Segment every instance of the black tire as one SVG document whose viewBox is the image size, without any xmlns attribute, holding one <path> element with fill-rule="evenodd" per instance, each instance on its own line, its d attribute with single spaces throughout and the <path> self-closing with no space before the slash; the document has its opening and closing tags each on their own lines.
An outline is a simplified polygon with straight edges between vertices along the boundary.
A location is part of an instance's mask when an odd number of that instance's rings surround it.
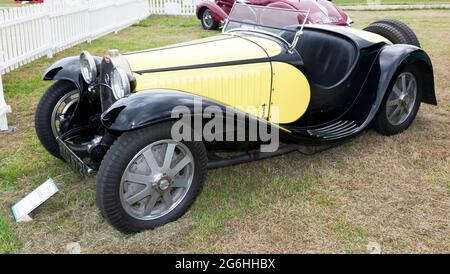
<svg viewBox="0 0 450 274">
<path fill-rule="evenodd" d="M 404 34 L 398 29 L 397 28 L 385 23 L 372 23 L 363 30 L 367 31 L 383 36 L 394 44 L 408 44 L 408 41 Z"/>
<path fill-rule="evenodd" d="M 52 130 L 51 121 L 52 113 L 58 102 L 62 98 L 67 94 L 77 89 L 73 83 L 66 81 L 57 81 L 46 91 L 40 100 L 37 107 L 35 114 L 35 127 L 36 133 L 40 141 L 47 151 L 57 158 L 62 159 L 59 151 L 59 147 L 54 134 Z"/>
<path fill-rule="evenodd" d="M 378 23 L 387 24 L 395 28 L 402 33 L 405 38 L 407 42 L 407 44 L 413 45 L 419 47 L 421 47 L 420 43 L 416 35 L 412 29 L 409 26 L 402 22 L 398 20 L 392 19 L 382 19 L 384 20 L 379 20 L 373 23 Z"/>
<path fill-rule="evenodd" d="M 414 75 L 417 82 L 417 96 L 413 107 L 411 112 L 405 121 L 400 124 L 396 125 L 392 124 L 389 120 L 387 116 L 387 102 L 390 95 L 393 91 L 393 87 L 398 78 L 396 77 L 392 81 L 387 92 L 376 117 L 374 121 L 373 128 L 379 133 L 383 135 L 388 136 L 398 134 L 408 129 L 413 122 L 419 110 L 421 104 L 423 92 L 423 81 L 420 72 L 416 66 L 410 65 L 405 68 L 399 75 L 404 72 L 409 72 Z"/>
<path fill-rule="evenodd" d="M 207 8 L 206 8 L 201 12 L 201 16 L 200 18 L 202 25 L 205 30 L 217 30 L 219 27 L 219 22 L 215 21 L 214 21 L 210 24 L 207 23 L 205 17 L 209 15 L 207 14 L 211 15 L 211 10 Z"/>
<path fill-rule="evenodd" d="M 181 142 L 189 148 L 193 156 L 195 168 L 192 183 L 182 201 L 171 211 L 165 215 L 159 218 L 151 220 L 143 220 L 135 218 L 126 212 L 122 205 L 120 198 L 120 187 L 123 174 L 130 161 L 144 148 L 149 145 L 160 140 L 171 139 L 171 129 L 172 123 L 163 123 L 154 126 L 130 132 L 126 132 L 118 138 L 108 151 L 101 164 L 97 177 L 97 201 L 102 214 L 111 225 L 124 234 L 130 234 L 157 227 L 173 221 L 177 219 L 186 213 L 194 202 L 202 188 L 204 179 L 207 172 L 207 155 L 206 150 L 202 142 Z"/>
</svg>

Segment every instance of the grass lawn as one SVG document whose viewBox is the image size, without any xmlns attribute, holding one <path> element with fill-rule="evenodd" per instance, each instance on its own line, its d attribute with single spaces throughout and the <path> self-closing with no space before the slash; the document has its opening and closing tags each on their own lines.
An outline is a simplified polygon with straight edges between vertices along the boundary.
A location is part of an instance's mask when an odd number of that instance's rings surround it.
<svg viewBox="0 0 450 274">
<path fill-rule="evenodd" d="M 14 0 L 0 0 L 0 7 L 9 7 L 20 6 L 20 5 L 14 2 Z"/>
<path fill-rule="evenodd" d="M 15 134 L 0 136 L 0 252 L 25 253 L 62 253 L 69 242 L 80 242 L 82 252 L 123 253 L 159 252 L 314 252 L 352 253 L 367 252 L 368 242 L 379 242 L 383 252 L 448 252 L 450 248 L 450 101 L 450 46 L 449 11 L 435 10 L 431 11 L 373 12 L 350 12 L 358 27 L 363 27 L 373 20 L 389 17 L 405 21 L 416 31 L 423 45 L 434 61 L 438 107 L 423 105 L 414 124 L 407 132 L 393 137 L 383 137 L 370 130 L 346 144 L 313 156 L 294 153 L 263 161 L 210 171 L 203 191 L 189 213 L 178 221 L 154 230 L 126 237 L 113 230 L 100 215 L 95 198 L 95 179 L 81 179 L 64 163 L 50 156 L 40 144 L 35 134 L 33 125 L 35 108 L 39 99 L 50 83 L 40 81 L 41 72 L 53 62 L 65 56 L 76 55 L 85 48 L 94 54 L 102 55 L 110 48 L 117 48 L 123 51 L 145 49 L 209 36 L 218 33 L 204 31 L 196 18 L 155 16 L 115 35 L 109 35 L 90 44 L 82 44 L 58 54 L 52 59 L 41 59 L 4 76 L 4 84 L 7 102 L 14 108 L 8 120 L 18 128 Z M 9 207 L 49 177 L 54 178 L 61 191 L 33 213 L 34 222 L 15 224 Z"/>
</svg>

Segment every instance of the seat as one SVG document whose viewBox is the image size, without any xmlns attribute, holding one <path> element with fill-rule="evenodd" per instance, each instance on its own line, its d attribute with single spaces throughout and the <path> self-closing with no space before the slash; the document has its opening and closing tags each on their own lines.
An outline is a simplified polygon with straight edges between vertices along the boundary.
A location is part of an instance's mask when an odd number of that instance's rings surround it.
<svg viewBox="0 0 450 274">
<path fill-rule="evenodd" d="M 346 76 L 356 60 L 357 56 L 357 48 L 353 42 L 349 39 L 329 32 L 315 29 L 309 29 L 305 28 L 303 31 L 303 35 L 300 39 L 296 47 L 304 63 L 305 70 L 310 80 L 315 84 L 324 87 L 330 87 L 340 82 Z"/>
</svg>

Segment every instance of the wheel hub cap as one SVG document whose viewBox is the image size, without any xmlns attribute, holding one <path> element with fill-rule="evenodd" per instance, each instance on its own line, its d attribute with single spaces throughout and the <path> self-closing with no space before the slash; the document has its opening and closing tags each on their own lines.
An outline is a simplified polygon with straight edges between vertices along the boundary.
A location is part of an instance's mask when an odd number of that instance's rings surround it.
<svg viewBox="0 0 450 274">
<path fill-rule="evenodd" d="M 124 210 L 131 216 L 137 219 L 146 220 L 151 220 L 162 217 L 170 212 L 179 205 L 186 195 L 192 183 L 194 172 L 194 157 L 185 144 L 171 140 L 163 140 L 152 143 L 135 155 L 128 165 L 123 174 L 120 186 L 120 199 Z"/>
<path fill-rule="evenodd" d="M 156 180 L 154 185 L 158 188 L 156 189 L 160 191 L 165 191 L 170 187 L 172 180 L 169 176 L 160 175 L 160 178 Z"/>
<path fill-rule="evenodd" d="M 160 190 L 165 191 L 170 186 L 170 182 L 167 180 L 162 180 L 159 184 L 159 186 Z"/>
<path fill-rule="evenodd" d="M 399 125 L 406 121 L 410 116 L 413 111 L 417 96 L 417 87 L 418 89 L 417 81 L 415 77 L 411 72 L 405 72 L 400 74 L 396 81 L 388 98 L 386 104 L 386 113 L 388 121 L 393 125 Z"/>
<path fill-rule="evenodd" d="M 213 23 L 212 17 L 210 12 L 208 11 L 206 11 L 204 17 L 204 22 L 206 26 L 211 27 Z"/>
<path fill-rule="evenodd" d="M 55 138 L 59 137 L 61 134 L 61 130 L 64 130 L 64 123 L 69 117 L 69 112 L 73 111 L 74 107 L 77 103 L 79 99 L 78 90 L 73 90 L 62 97 L 57 103 L 52 111 L 51 124 L 52 131 Z"/>
</svg>

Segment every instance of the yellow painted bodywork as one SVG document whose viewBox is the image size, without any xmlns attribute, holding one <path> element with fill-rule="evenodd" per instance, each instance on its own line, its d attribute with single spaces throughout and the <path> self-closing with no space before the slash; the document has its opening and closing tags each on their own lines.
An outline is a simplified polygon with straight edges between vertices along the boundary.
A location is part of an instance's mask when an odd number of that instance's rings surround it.
<svg viewBox="0 0 450 274">
<path fill-rule="evenodd" d="M 139 51 L 128 52 L 127 55 L 136 54 L 146 53 L 159 50 L 173 48 L 177 47 L 184 46 L 192 45 L 200 43 L 211 42 L 220 40 L 224 39 L 228 35 L 214 35 L 216 36 L 212 36 L 204 38 L 194 40 L 175 44 L 173 44 L 165 46 L 152 49 L 147 49 Z"/>
<path fill-rule="evenodd" d="M 303 115 L 306 111 L 310 101 L 310 85 L 304 74 L 292 65 L 286 63 L 276 62 L 272 62 L 273 72 L 272 95 L 269 121 L 276 123 L 287 123 L 294 122 Z"/>
<path fill-rule="evenodd" d="M 265 51 L 258 45 L 246 39 L 234 36 L 224 34 L 207 42 L 192 43 L 181 46 L 170 47 L 126 55 L 125 56 L 132 70 L 135 71 L 176 67 L 223 62 L 264 58 L 268 57 Z"/>
<path fill-rule="evenodd" d="M 245 36 L 245 38 L 252 41 L 256 43 L 265 50 L 268 56 L 271 57 L 275 56 L 281 53 L 281 48 L 279 44 L 271 40 L 266 39 L 261 37 L 249 36 Z"/>
<path fill-rule="evenodd" d="M 374 33 L 350 27 L 340 27 L 345 31 L 351 33 L 367 41 L 374 43 L 384 42 L 388 44 L 392 44 L 389 40 L 382 36 Z"/>
<path fill-rule="evenodd" d="M 124 56 L 127 60 L 132 71 L 153 70 L 173 68 L 169 71 L 154 71 L 142 74 L 134 73 L 137 84 L 136 91 L 156 89 L 171 89 L 199 95 L 206 98 L 212 99 L 225 105 L 233 107 L 257 117 L 281 124 L 295 121 L 303 115 L 309 103 L 310 95 L 310 87 L 304 75 L 296 68 L 286 63 L 265 61 L 254 63 L 215 66 L 199 68 L 181 69 L 173 69 L 185 66 L 244 60 L 260 59 L 275 56 L 281 53 L 281 47 L 276 42 L 266 39 L 255 37 L 247 37 L 243 38 L 236 36 L 221 35 L 195 42 L 148 51 L 132 53 Z M 276 108 L 277 113 L 270 112 Z"/>
<path fill-rule="evenodd" d="M 179 90 L 209 98 L 224 104 L 235 108 L 260 118 L 267 118 L 270 99 L 271 79 L 271 67 L 269 62 L 261 63 L 194 69 L 159 72 L 140 75 L 135 75 L 138 85 L 138 90 L 159 89 L 170 89 Z M 261 108 L 264 105 L 268 107 L 264 114 Z"/>
</svg>

